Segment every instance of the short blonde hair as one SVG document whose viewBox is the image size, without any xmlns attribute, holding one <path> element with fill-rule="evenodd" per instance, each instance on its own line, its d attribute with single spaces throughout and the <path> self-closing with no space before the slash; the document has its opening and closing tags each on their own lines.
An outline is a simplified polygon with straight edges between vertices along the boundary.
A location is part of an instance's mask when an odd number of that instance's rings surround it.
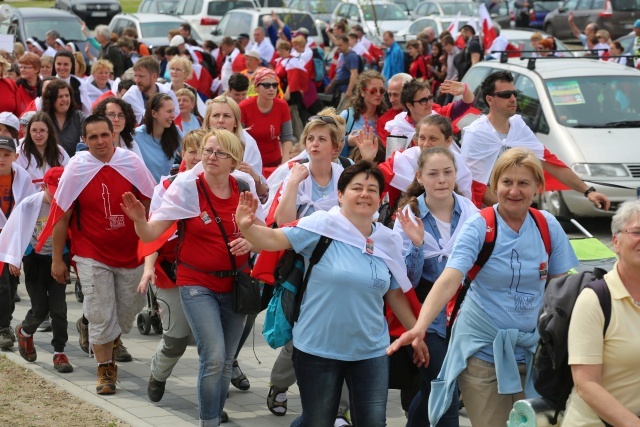
<svg viewBox="0 0 640 427">
<path fill-rule="evenodd" d="M 205 139 L 204 139 L 207 134 L 206 130 L 201 128 L 196 130 L 190 131 L 183 137 L 182 142 L 182 152 L 185 153 L 189 150 L 193 149 L 200 152 L 204 143 Z"/>
<path fill-rule="evenodd" d="M 185 56 L 176 55 L 169 61 L 168 68 L 179 67 L 183 69 L 185 74 L 185 80 L 190 79 L 193 69 L 191 61 Z"/>
<path fill-rule="evenodd" d="M 306 40 L 303 36 L 297 36 L 292 39 L 292 45 L 295 46 L 303 47 L 306 46 L 307 41 Z"/>
<path fill-rule="evenodd" d="M 180 96 L 188 96 L 191 100 L 193 102 L 197 101 L 196 100 L 194 93 L 188 88 L 185 87 L 185 88 L 180 89 L 177 91 L 175 93 L 176 98 Z"/>
<path fill-rule="evenodd" d="M 91 74 L 93 74 L 99 70 L 100 69 L 106 69 L 111 73 L 113 72 L 114 68 L 113 69 L 113 65 L 110 61 L 103 59 L 98 59 L 91 67 Z"/>
<path fill-rule="evenodd" d="M 345 128 L 345 122 L 343 118 L 336 114 L 334 108 L 326 108 L 318 114 L 318 117 L 327 117 L 328 120 L 332 119 L 336 124 L 325 122 L 323 119 L 319 118 L 309 121 L 306 125 L 300 137 L 300 142 L 306 146 L 306 140 L 310 132 L 319 128 L 328 128 L 333 149 L 338 149 L 340 146 L 340 139 L 344 140 Z"/>
<path fill-rule="evenodd" d="M 237 103 L 230 96 L 222 95 L 208 101 L 203 123 L 203 128 L 211 131 L 210 123 L 210 119 L 212 114 L 213 104 L 225 104 L 229 106 L 232 111 L 236 123 L 233 133 L 242 141 L 241 113 L 241 111 Z"/>
<path fill-rule="evenodd" d="M 491 176 L 489 185 L 493 192 L 496 192 L 501 177 L 508 171 L 515 167 L 524 167 L 530 170 L 540 191 L 544 191 L 545 181 L 542 166 L 540 160 L 529 149 L 519 148 L 512 148 L 506 151 L 499 157 L 494 166 Z"/>
<path fill-rule="evenodd" d="M 210 138 L 215 138 L 222 150 L 230 154 L 235 163 L 232 168 L 232 171 L 242 162 L 244 154 L 244 147 L 240 140 L 235 134 L 223 129 L 216 129 L 207 133 L 203 139 L 202 150 L 207 142 Z"/>
<path fill-rule="evenodd" d="M 82 53 L 78 52 L 73 52 L 73 54 L 75 61 L 75 70 L 74 75 L 81 77 L 85 74 L 87 66 L 83 56 Z"/>
<path fill-rule="evenodd" d="M 54 59 L 52 56 L 46 55 L 42 55 L 40 58 L 40 60 L 41 66 L 46 65 L 54 66 Z"/>
<path fill-rule="evenodd" d="M 25 49 L 23 44 L 19 42 L 15 42 L 17 43 L 14 43 L 14 50 L 13 50 L 15 58 L 21 58 L 25 53 Z"/>
<path fill-rule="evenodd" d="M 535 31 L 537 32 L 532 33 L 532 34 L 530 37 L 530 41 L 538 41 L 538 42 L 543 40 L 543 36 L 541 32 Z"/>
</svg>

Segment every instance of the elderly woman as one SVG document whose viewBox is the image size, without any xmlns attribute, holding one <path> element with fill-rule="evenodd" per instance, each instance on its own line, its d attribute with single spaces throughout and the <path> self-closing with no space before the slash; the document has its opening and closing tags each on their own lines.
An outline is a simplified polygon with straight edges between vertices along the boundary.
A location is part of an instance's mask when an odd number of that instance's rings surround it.
<svg viewBox="0 0 640 427">
<path fill-rule="evenodd" d="M 184 224 L 184 232 L 178 252 L 176 280 L 185 314 L 197 343 L 200 365 L 198 380 L 198 394 L 200 426 L 218 426 L 230 384 L 234 356 L 244 327 L 245 315 L 234 313 L 232 303 L 233 278 L 230 274 L 234 266 L 248 272 L 248 256 L 253 247 L 238 231 L 238 222 L 234 215 L 238 206 L 242 187 L 249 187 L 247 183 L 240 183 L 231 174 L 243 158 L 243 146 L 236 136 L 225 130 L 214 130 L 206 136 L 202 149 L 202 166 L 178 176 L 163 197 L 161 206 L 155 211 L 151 220 L 147 222 L 144 206 L 129 192 L 123 196 L 123 210 L 134 221 L 136 230 L 143 242 L 151 242 L 158 238 L 177 220 Z M 265 223 L 254 217 L 254 221 L 260 225 Z"/>
<path fill-rule="evenodd" d="M 193 69 L 192 64 L 188 57 L 184 56 L 176 55 L 169 62 L 167 66 L 171 80 L 164 85 L 170 88 L 175 94 L 179 90 L 185 88 L 189 89 L 194 94 L 196 105 L 195 115 L 200 117 L 204 114 L 206 107 L 204 103 L 198 94 L 197 90 L 184 82 L 193 75 Z"/>
<path fill-rule="evenodd" d="M 497 193 L 498 204 L 488 208 L 479 215 L 472 216 L 462 227 L 446 267 L 437 279 L 425 300 L 415 327 L 401 336 L 389 349 L 389 354 L 409 343 L 417 344 L 423 341 L 427 330 L 459 288 L 465 275 L 472 268 L 480 253 L 488 226 L 484 216 L 495 219 L 496 238 L 491 255 L 472 281 L 454 326 L 449 347 L 439 378 L 432 382 L 429 400 L 429 421 L 435 426 L 450 406 L 456 380 L 464 397 L 466 410 L 473 426 L 496 426 L 505 425 L 514 402 L 523 398 L 523 383 L 526 397 L 536 397 L 532 376 L 533 358 L 538 340 L 537 321 L 547 278 L 559 277 L 579 263 L 562 228 L 554 217 L 546 212 L 534 212 L 530 206 L 537 192 L 544 188 L 544 176 L 540 162 L 531 151 L 520 148 L 512 148 L 504 153 L 497 161 L 491 177 L 491 189 Z M 546 248 L 534 217 L 547 222 L 550 238 L 550 248 Z"/>
<path fill-rule="evenodd" d="M 72 158 L 75 153 L 77 144 L 81 141 L 81 129 L 84 118 L 84 114 L 77 109 L 71 86 L 62 79 L 56 79 L 49 82 L 42 97 L 42 111 L 48 114 L 52 119 L 54 124 L 58 142 Z"/>
<path fill-rule="evenodd" d="M 604 331 L 604 317 L 598 298 L 593 290 L 587 288 L 581 292 L 573 309 L 569 331 L 568 350 L 574 385 L 564 416 L 563 427 L 592 426 L 601 426 L 603 421 L 612 426 L 640 426 L 640 366 L 637 362 L 637 356 L 640 349 L 640 329 L 634 326 L 640 325 L 640 286 L 637 279 L 640 274 L 636 248 L 640 235 L 640 201 L 632 200 L 624 203 L 619 207 L 611 222 L 614 249 L 618 256 L 618 260 L 611 272 L 605 275 L 604 279 L 611 295 L 611 316 L 605 335 L 596 331 Z"/>
<path fill-rule="evenodd" d="M 100 59 L 93 63 L 91 67 L 91 75 L 87 78 L 83 84 L 86 90 L 92 105 L 107 91 L 111 91 L 114 86 L 114 81 L 110 79 L 110 76 L 113 72 L 113 64 L 105 59 Z"/>
<path fill-rule="evenodd" d="M 18 88 L 17 95 L 18 109 L 19 107 L 20 112 L 24 112 L 26 108 L 38 95 L 38 90 L 41 84 L 39 75 L 41 66 L 41 60 L 36 54 L 28 52 L 24 54 L 19 60 L 20 78 L 15 82 Z"/>
<path fill-rule="evenodd" d="M 42 55 L 40 58 L 41 62 L 40 75 L 40 77 L 44 79 L 44 78 L 52 76 L 53 71 L 54 61 L 53 57 L 46 55 Z"/>
<path fill-rule="evenodd" d="M 116 97 L 109 97 L 99 102 L 93 110 L 93 114 L 97 114 L 106 116 L 112 122 L 114 134 L 113 145 L 134 152 L 138 157 L 143 158 L 141 151 L 133 137 L 135 133 L 136 124 L 135 114 L 131 106 L 127 103 Z"/>
<path fill-rule="evenodd" d="M 278 86 L 277 77 L 274 71 L 264 67 L 255 73 L 253 79 L 258 95 L 242 101 L 239 106 L 242 114 L 242 125 L 256 141 L 262 157 L 263 165 L 263 176 L 268 177 L 279 165 L 288 161 L 293 138 L 290 112 L 286 101 L 277 98 Z"/>
<path fill-rule="evenodd" d="M 246 194 L 241 198 L 236 214 L 236 220 L 244 237 L 254 245 L 254 250 L 278 251 L 292 248 L 308 260 L 322 237 L 332 239 L 323 256 L 312 271 L 302 301 L 299 318 L 293 329 L 293 362 L 302 404 L 302 416 L 293 422 L 291 426 L 328 426 L 334 423 L 343 384 L 346 379 L 351 398 L 351 418 L 354 425 L 373 427 L 385 426 L 388 389 L 388 361 L 384 349 L 389 337 L 382 307 L 386 300 L 405 326 L 413 325 L 415 318 L 402 291 L 410 288 L 404 263 L 397 261 L 395 255 L 401 251 L 401 239 L 398 234 L 373 221 L 384 187 L 383 176 L 371 163 L 363 161 L 345 169 L 338 180 L 337 191 L 340 204 L 327 212 L 320 210 L 300 220 L 295 227 L 275 229 L 255 225 L 255 215 L 259 202 Z M 416 358 L 424 360 L 426 348 L 424 344 Z"/>
</svg>

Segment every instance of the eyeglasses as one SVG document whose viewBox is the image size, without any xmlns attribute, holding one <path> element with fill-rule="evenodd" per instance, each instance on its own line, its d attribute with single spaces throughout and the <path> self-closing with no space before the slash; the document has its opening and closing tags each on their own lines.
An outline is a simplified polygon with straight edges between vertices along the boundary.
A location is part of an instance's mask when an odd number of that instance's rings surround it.
<svg viewBox="0 0 640 427">
<path fill-rule="evenodd" d="M 124 120 L 126 117 L 124 113 L 107 113 L 106 116 L 111 120 L 113 120 L 117 118 L 119 120 Z"/>
<path fill-rule="evenodd" d="M 517 90 L 507 90 L 509 91 L 505 91 L 495 92 L 492 96 L 498 97 L 504 99 L 510 99 L 513 95 L 513 97 L 517 98 L 519 94 Z"/>
<path fill-rule="evenodd" d="M 368 94 L 375 95 L 379 92 L 380 95 L 384 95 L 386 92 L 387 91 L 383 88 L 371 88 L 369 89 L 365 88 L 364 91 L 370 93 Z"/>
<path fill-rule="evenodd" d="M 47 134 L 50 132 L 47 130 L 42 130 L 32 129 L 31 128 L 30 133 L 38 135 L 40 134 L 45 135 L 43 134 Z"/>
<path fill-rule="evenodd" d="M 308 120 L 308 122 L 310 122 L 314 120 L 320 120 L 328 124 L 331 124 L 337 126 L 335 119 L 329 116 L 324 116 L 317 115 L 310 117 Z"/>
<path fill-rule="evenodd" d="M 269 88 L 275 89 L 278 87 L 278 83 L 259 83 L 258 86 L 261 86 L 266 89 L 271 89 Z"/>
<path fill-rule="evenodd" d="M 421 98 L 422 99 L 414 100 L 412 102 L 413 104 L 418 103 L 423 106 L 427 105 L 429 102 L 433 102 L 434 98 L 434 95 L 429 95 L 429 96 Z"/>
<path fill-rule="evenodd" d="M 232 157 L 229 153 L 224 152 L 220 151 L 214 151 L 211 149 L 206 148 L 208 149 L 203 149 L 202 152 L 203 157 L 207 157 L 214 156 L 217 158 L 222 159 L 228 159 Z"/>
<path fill-rule="evenodd" d="M 621 233 L 627 234 L 635 238 L 640 238 L 640 229 L 627 229 L 623 230 L 620 230 L 620 234 Z"/>
</svg>

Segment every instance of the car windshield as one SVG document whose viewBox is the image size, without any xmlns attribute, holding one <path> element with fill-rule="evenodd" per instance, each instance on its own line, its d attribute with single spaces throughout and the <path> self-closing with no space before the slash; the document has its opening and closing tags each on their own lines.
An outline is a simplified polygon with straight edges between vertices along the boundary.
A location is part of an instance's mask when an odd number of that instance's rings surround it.
<svg viewBox="0 0 640 427">
<path fill-rule="evenodd" d="M 614 11 L 636 11 L 640 10 L 640 0 L 612 0 L 612 7 Z"/>
<path fill-rule="evenodd" d="M 177 30 L 180 23 L 175 21 L 163 22 L 154 22 L 140 23 L 141 33 L 139 38 L 166 37 L 170 30 Z"/>
<path fill-rule="evenodd" d="M 310 8 L 309 12 L 313 14 L 331 14 L 336 7 L 341 1 L 335 0 L 310 0 L 308 4 Z"/>
<path fill-rule="evenodd" d="M 177 5 L 177 1 L 173 0 L 169 0 L 171 1 L 157 1 L 156 4 L 158 12 L 158 13 L 165 14 L 171 14 L 175 9 Z"/>
<path fill-rule="evenodd" d="M 213 16 L 220 16 L 224 15 L 227 11 L 240 8 L 253 8 L 253 1 L 213 1 L 208 4 L 207 14 Z"/>
<path fill-rule="evenodd" d="M 454 16 L 459 13 L 466 16 L 473 16 L 477 11 L 475 4 L 471 3 L 455 2 L 453 3 L 440 3 L 444 15 L 449 15 Z"/>
<path fill-rule="evenodd" d="M 550 79 L 545 82 L 556 117 L 559 123 L 567 127 L 584 128 L 640 127 L 640 118 L 637 113 L 640 109 L 640 79 L 634 76 L 615 76 L 606 76 L 569 77 L 556 79 Z"/>
<path fill-rule="evenodd" d="M 374 20 L 374 17 L 379 21 L 407 20 L 407 16 L 400 7 L 395 4 L 377 4 L 372 7 L 370 4 L 363 4 L 362 10 L 366 21 Z"/>
<path fill-rule="evenodd" d="M 39 19 L 24 19 L 25 34 L 29 37 L 36 37 L 40 40 L 45 40 L 47 31 L 54 28 L 60 33 L 61 37 L 68 41 L 86 41 L 86 38 L 82 32 L 80 21 L 77 19 L 51 18 L 43 18 Z"/>
</svg>

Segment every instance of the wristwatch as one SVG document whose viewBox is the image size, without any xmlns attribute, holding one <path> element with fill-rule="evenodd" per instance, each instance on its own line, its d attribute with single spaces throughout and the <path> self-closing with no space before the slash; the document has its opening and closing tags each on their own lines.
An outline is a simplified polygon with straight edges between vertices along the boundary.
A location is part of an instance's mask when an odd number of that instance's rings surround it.
<svg viewBox="0 0 640 427">
<path fill-rule="evenodd" d="M 596 191 L 596 189 L 592 186 L 590 186 L 584 193 L 584 195 L 587 199 L 589 194 Z"/>
</svg>

